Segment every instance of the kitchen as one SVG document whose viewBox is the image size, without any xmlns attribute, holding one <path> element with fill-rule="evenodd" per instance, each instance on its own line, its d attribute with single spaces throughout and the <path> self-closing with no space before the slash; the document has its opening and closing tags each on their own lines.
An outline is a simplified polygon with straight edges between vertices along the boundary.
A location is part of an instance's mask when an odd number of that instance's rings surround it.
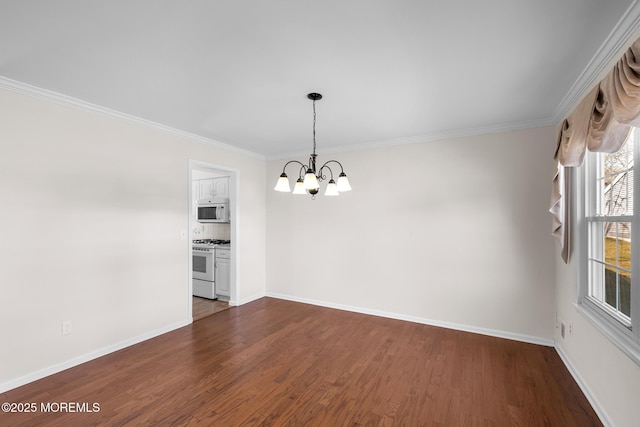
<svg viewBox="0 0 640 427">
<path fill-rule="evenodd" d="M 231 231 L 231 213 L 229 208 L 230 190 L 230 176 L 207 170 L 192 169 L 191 204 L 192 268 L 192 312 L 194 321 L 229 308 L 230 292 Z"/>
</svg>

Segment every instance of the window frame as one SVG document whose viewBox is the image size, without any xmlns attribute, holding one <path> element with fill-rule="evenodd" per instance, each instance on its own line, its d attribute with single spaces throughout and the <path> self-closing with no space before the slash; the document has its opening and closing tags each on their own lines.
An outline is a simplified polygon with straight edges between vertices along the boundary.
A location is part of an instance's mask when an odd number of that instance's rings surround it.
<svg viewBox="0 0 640 427">
<path fill-rule="evenodd" d="M 578 262 L 577 310 L 588 320 L 606 337 L 636 363 L 640 367 L 640 180 L 640 128 L 631 133 L 634 139 L 633 188 L 633 216 L 611 215 L 618 222 L 631 222 L 631 278 L 630 323 L 614 310 L 599 302 L 589 295 L 589 258 L 590 254 L 588 230 L 592 223 L 608 221 L 606 216 L 596 218 L 594 197 L 590 197 L 590 192 L 594 193 L 597 184 L 595 179 L 597 163 L 594 159 L 599 153 L 587 152 L 582 166 L 576 170 L 578 176 L 573 187 L 576 212 L 576 243 Z M 588 221 L 588 217 L 593 211 L 594 215 Z M 588 203 L 592 204 L 590 208 L 586 207 Z"/>
</svg>

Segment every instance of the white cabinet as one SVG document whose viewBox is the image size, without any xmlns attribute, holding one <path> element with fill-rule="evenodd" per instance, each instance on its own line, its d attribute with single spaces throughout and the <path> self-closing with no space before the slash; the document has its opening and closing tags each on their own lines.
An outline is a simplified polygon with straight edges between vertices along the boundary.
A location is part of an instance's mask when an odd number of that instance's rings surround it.
<svg viewBox="0 0 640 427">
<path fill-rule="evenodd" d="M 213 197 L 218 198 L 224 198 L 229 199 L 229 177 L 223 177 L 221 178 L 213 178 Z"/>
<path fill-rule="evenodd" d="M 227 300 L 230 298 L 230 249 L 225 249 L 215 248 L 215 280 L 216 294 L 217 296 Z"/>
<path fill-rule="evenodd" d="M 215 178 L 198 180 L 199 184 L 199 198 L 229 198 L 229 177 L 222 177 L 220 178 Z"/>
<path fill-rule="evenodd" d="M 214 196 L 214 188 L 213 179 L 201 179 L 203 180 L 199 180 L 199 198 L 213 198 Z"/>
</svg>

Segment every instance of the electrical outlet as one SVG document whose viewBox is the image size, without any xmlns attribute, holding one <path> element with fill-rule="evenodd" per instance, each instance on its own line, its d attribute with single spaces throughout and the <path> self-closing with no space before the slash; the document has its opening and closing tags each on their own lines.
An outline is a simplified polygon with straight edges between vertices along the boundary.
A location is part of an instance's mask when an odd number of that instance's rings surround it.
<svg viewBox="0 0 640 427">
<path fill-rule="evenodd" d="M 569 324 L 569 335 L 572 336 L 573 336 L 573 324 Z"/>
<path fill-rule="evenodd" d="M 62 335 L 67 335 L 71 334 L 72 330 L 72 322 L 70 321 L 63 321 L 61 327 L 62 325 Z"/>
</svg>

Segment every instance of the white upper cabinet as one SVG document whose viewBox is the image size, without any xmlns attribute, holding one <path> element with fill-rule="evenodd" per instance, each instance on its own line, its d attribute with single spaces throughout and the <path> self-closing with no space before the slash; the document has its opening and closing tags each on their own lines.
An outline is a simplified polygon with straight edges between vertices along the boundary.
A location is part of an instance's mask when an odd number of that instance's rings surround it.
<svg viewBox="0 0 640 427">
<path fill-rule="evenodd" d="M 221 178 L 213 178 L 213 193 L 215 198 L 224 198 L 229 199 L 229 177 L 223 177 Z"/>
<path fill-rule="evenodd" d="M 229 177 L 222 177 L 220 178 L 215 178 L 198 180 L 199 182 L 199 198 L 229 198 Z"/>
<path fill-rule="evenodd" d="M 201 179 L 203 180 L 199 180 L 199 198 L 213 198 L 214 196 L 214 190 L 213 179 Z"/>
</svg>

